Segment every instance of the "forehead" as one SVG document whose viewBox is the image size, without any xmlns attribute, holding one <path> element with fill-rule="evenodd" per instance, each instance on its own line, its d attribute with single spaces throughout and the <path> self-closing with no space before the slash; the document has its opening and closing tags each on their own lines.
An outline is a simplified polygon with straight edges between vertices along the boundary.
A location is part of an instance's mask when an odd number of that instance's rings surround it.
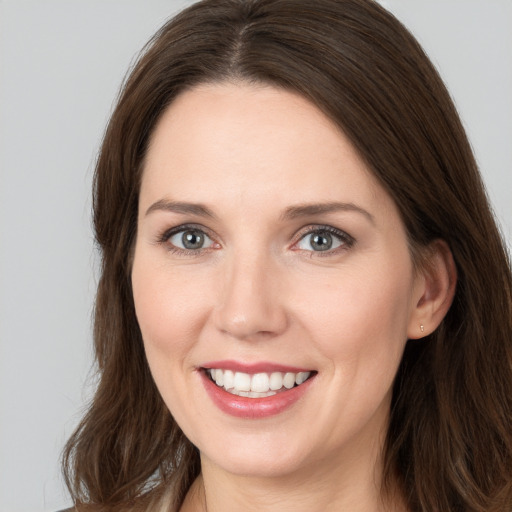
<svg viewBox="0 0 512 512">
<path fill-rule="evenodd" d="M 213 200 L 233 202 L 237 199 L 247 209 L 250 203 L 272 198 L 272 204 L 278 206 L 283 202 L 298 201 L 358 201 L 366 203 L 377 202 L 387 195 L 367 168 L 361 157 L 339 128 L 313 104 L 298 94 L 271 86 L 223 83 L 198 86 L 181 94 L 163 114 L 153 133 L 147 154 L 142 183 L 141 202 L 156 200 L 158 195 L 170 195 L 172 199 L 188 200 L 208 203 Z"/>
</svg>

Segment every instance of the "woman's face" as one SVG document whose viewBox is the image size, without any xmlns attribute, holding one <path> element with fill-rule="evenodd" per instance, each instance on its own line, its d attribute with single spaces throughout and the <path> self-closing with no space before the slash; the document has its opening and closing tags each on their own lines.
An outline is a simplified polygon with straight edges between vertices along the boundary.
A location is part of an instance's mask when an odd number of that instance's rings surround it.
<svg viewBox="0 0 512 512">
<path fill-rule="evenodd" d="M 155 129 L 146 159 L 140 194 L 138 228 L 132 275 L 135 306 L 152 375 L 167 406 L 188 438 L 200 449 L 204 464 L 245 475 L 274 476 L 320 467 L 339 467 L 340 461 L 350 461 L 355 472 L 360 465 L 374 464 L 386 429 L 393 381 L 410 331 L 418 330 L 413 312 L 421 296 L 421 280 L 413 270 L 404 228 L 393 200 L 376 181 L 345 136 L 316 107 L 298 95 L 268 86 L 217 84 L 197 87 L 180 95 L 166 111 Z"/>
</svg>

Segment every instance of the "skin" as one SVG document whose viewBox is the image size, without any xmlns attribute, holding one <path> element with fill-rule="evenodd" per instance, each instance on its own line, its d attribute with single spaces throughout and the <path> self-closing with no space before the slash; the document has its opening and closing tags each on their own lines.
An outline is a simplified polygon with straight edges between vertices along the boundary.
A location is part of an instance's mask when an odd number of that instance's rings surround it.
<svg viewBox="0 0 512 512">
<path fill-rule="evenodd" d="M 314 105 L 294 93 L 262 85 L 227 83 L 200 86 L 181 94 L 165 112 L 154 131 L 145 164 L 140 194 L 138 229 L 132 272 L 134 300 L 150 368 L 162 397 L 185 434 L 201 451 L 202 473 L 189 492 L 181 511 L 206 510 L 311 511 L 350 510 L 354 512 L 388 510 L 380 498 L 381 452 L 388 421 L 392 385 L 407 339 L 422 337 L 436 328 L 449 306 L 455 277 L 451 257 L 442 242 L 433 247 L 429 273 L 414 270 L 404 226 L 393 200 L 371 174 L 347 138 Z M 235 418 L 219 410 L 206 393 L 197 368 L 207 361 L 231 359 L 247 363 L 269 361 L 318 371 L 304 397 L 279 415 L 261 419 Z M 164 238 L 164 232 L 189 223 L 208 234 L 204 249 L 175 252 L 182 235 Z M 314 252 L 308 230 L 328 225 L 349 235 L 348 239 L 334 238 L 336 249 Z M 349 205 L 335 211 L 284 216 L 287 209 L 306 204 L 327 204 L 337 202 Z M 175 201 L 206 205 L 212 217 L 196 211 L 176 212 L 162 207 L 163 202 Z M 390 510 L 405 510 L 399 494 L 388 504 Z"/>
</svg>

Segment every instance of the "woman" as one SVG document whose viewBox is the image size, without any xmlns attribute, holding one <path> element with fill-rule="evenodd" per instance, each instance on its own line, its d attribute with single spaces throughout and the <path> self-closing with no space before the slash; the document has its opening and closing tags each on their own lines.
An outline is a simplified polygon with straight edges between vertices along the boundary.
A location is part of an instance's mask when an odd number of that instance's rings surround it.
<svg viewBox="0 0 512 512">
<path fill-rule="evenodd" d="M 67 446 L 64 459 L 66 479 L 78 510 L 201 510 L 502 511 L 512 509 L 512 277 L 504 245 L 496 228 L 467 138 L 446 89 L 422 50 L 398 21 L 370 0 L 205 0 L 185 10 L 157 33 L 127 80 L 107 130 L 97 166 L 94 195 L 94 222 L 103 261 L 95 312 L 95 345 L 100 377 L 93 404 Z"/>
</svg>

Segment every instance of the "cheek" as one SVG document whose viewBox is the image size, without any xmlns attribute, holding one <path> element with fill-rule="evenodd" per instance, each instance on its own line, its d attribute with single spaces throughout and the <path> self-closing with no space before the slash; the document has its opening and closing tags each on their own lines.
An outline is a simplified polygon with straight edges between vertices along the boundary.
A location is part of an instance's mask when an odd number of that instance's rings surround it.
<svg viewBox="0 0 512 512">
<path fill-rule="evenodd" d="M 206 305 L 203 294 L 198 293 L 196 280 L 187 279 L 187 274 L 162 266 L 156 266 L 142 254 L 135 257 L 132 273 L 132 284 L 136 313 L 147 352 L 154 351 L 167 354 L 176 355 L 189 348 L 193 342 L 206 317 Z"/>
<path fill-rule="evenodd" d="M 317 282 L 315 286 L 307 286 L 308 292 L 298 290 L 294 296 L 306 298 L 299 302 L 297 316 L 314 336 L 323 353 L 333 360 L 357 363 L 363 356 L 376 361 L 400 359 L 407 336 L 408 321 L 411 309 L 412 273 L 409 269 L 408 260 L 404 260 L 403 265 L 367 265 L 348 268 L 340 276 Z M 378 272 L 371 270 L 378 267 Z"/>
<path fill-rule="evenodd" d="M 176 420 L 187 426 L 186 418 L 183 414 L 192 399 L 188 394 L 188 389 L 183 378 L 193 374 L 194 367 L 190 360 L 190 353 L 197 340 L 198 318 L 201 318 L 202 303 L 198 298 L 198 294 L 190 284 L 190 280 L 183 277 L 182 273 L 173 271 L 164 263 L 155 263 L 155 258 L 140 251 L 135 254 L 132 272 L 132 286 L 136 313 L 150 370 L 157 387 L 164 401 Z"/>
<path fill-rule="evenodd" d="M 387 267 L 380 266 L 377 274 L 370 266 L 354 268 L 337 281 L 318 283 L 318 287 L 312 287 L 308 300 L 302 301 L 300 316 L 303 322 L 303 328 L 312 334 L 311 338 L 326 362 L 325 373 L 328 383 L 328 390 L 322 404 L 318 406 L 317 414 L 319 418 L 326 418 L 331 429 L 326 437 L 326 442 L 337 443 L 341 432 L 349 431 L 353 434 L 373 418 L 378 418 L 382 421 L 389 408 L 391 390 L 407 339 L 407 326 L 410 309 L 411 283 L 407 273 L 408 266 L 406 264 L 397 272 L 392 264 Z M 344 418 L 352 418 L 353 422 L 339 421 L 339 412 L 333 416 L 332 411 L 344 411 Z"/>
</svg>

